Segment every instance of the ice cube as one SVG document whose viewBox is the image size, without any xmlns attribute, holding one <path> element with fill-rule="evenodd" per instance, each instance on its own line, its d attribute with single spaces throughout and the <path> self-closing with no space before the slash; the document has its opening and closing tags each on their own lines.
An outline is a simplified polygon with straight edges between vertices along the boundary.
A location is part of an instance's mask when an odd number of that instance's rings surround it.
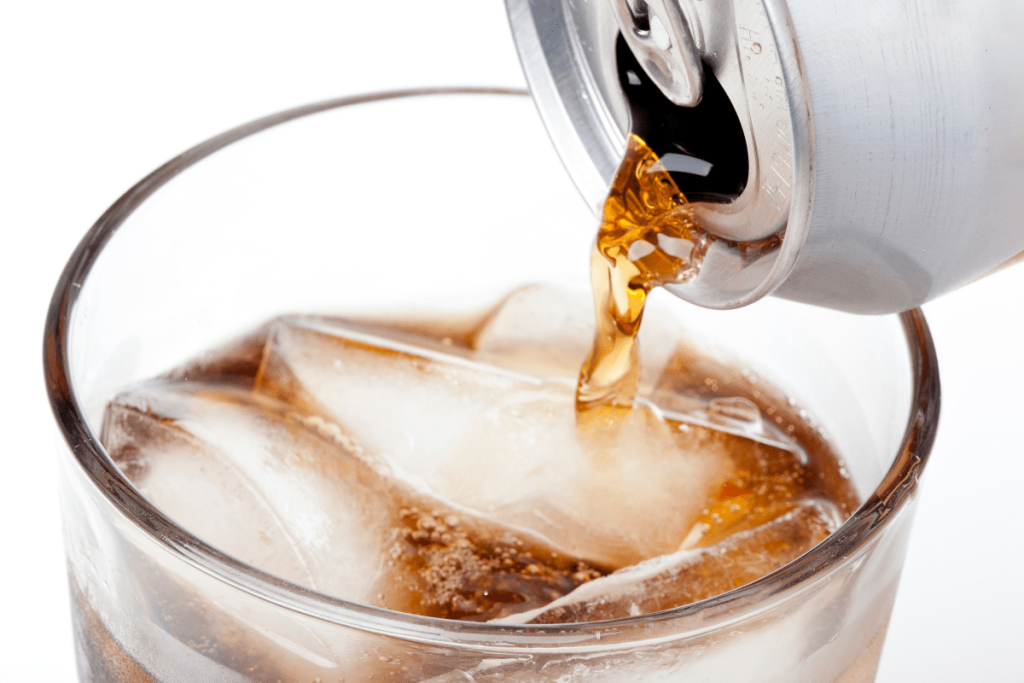
<svg viewBox="0 0 1024 683">
<path fill-rule="evenodd" d="M 101 438 L 112 458 L 147 498 L 179 524 L 218 548 L 270 573 L 314 589 L 365 601 L 381 568 L 381 540 L 389 534 L 387 500 L 373 488 L 372 470 L 349 451 L 312 432 L 292 410 L 242 391 L 191 383 L 151 383 L 121 394 L 107 408 Z"/>
<path fill-rule="evenodd" d="M 757 432 L 762 432 L 763 426 L 760 410 L 756 404 L 744 397 L 721 397 L 710 400 L 706 409 L 710 420 L 727 424 L 733 424 Z"/>
<path fill-rule="evenodd" d="M 498 620 L 503 623 L 551 624 L 608 620 L 648 614 L 696 602 L 745 585 L 779 568 L 808 551 L 838 527 L 842 517 L 834 506 L 822 500 L 803 500 L 787 513 L 759 527 L 735 534 L 712 546 L 696 550 L 684 550 L 620 570 L 608 576 L 592 581 L 544 607 Z"/>
<path fill-rule="evenodd" d="M 542 388 L 514 393 L 482 415 L 452 450 L 436 483 L 443 494 L 503 522 L 537 531 L 567 552 L 602 565 L 621 567 L 676 550 L 702 512 L 706 502 L 727 478 L 731 461 L 727 443 L 711 431 L 698 428 L 679 429 L 680 425 L 665 420 L 650 406 L 639 404 L 615 433 L 612 441 L 594 444 L 578 429 L 575 418 L 575 396 L 572 388 L 549 384 Z"/>
<path fill-rule="evenodd" d="M 484 366 L 454 354 L 444 354 L 425 345 L 415 345 L 364 332 L 359 326 L 337 321 L 304 317 L 284 318 L 272 328 L 256 383 L 256 392 L 288 402 L 305 413 L 323 415 L 390 464 L 430 484 L 443 460 L 467 429 L 506 394 L 541 384 L 531 377 Z"/>
<path fill-rule="evenodd" d="M 511 296 L 482 329 L 478 351 L 446 353 L 427 338 L 420 344 L 408 333 L 400 341 L 385 328 L 373 335 L 371 327 L 352 322 L 304 317 L 285 318 L 271 329 L 255 391 L 292 403 L 300 411 L 319 414 L 388 463 L 394 471 L 452 501 L 506 524 L 541 534 L 564 552 L 600 566 L 618 568 L 677 550 L 687 538 L 695 545 L 717 541 L 727 530 L 740 530 L 780 512 L 763 504 L 764 470 L 774 477 L 773 462 L 799 466 L 804 455 L 785 443 L 751 436 L 729 425 L 716 425 L 700 412 L 663 419 L 656 407 L 642 401 L 611 438 L 597 444 L 576 426 L 574 382 L 550 382 L 498 366 L 504 347 L 496 341 L 502 315 L 527 302 Z M 516 325 L 508 322 L 509 349 L 517 346 Z M 747 506 L 742 514 L 733 513 L 739 503 Z M 751 495 L 737 499 L 732 489 Z"/>
<path fill-rule="evenodd" d="M 594 334 L 593 306 L 585 293 L 562 289 L 548 285 L 534 285 L 521 288 L 506 296 L 482 323 L 471 341 L 478 357 L 510 369 L 514 369 L 536 377 L 567 379 L 574 382 L 579 372 L 582 360 L 586 357 Z"/>
<path fill-rule="evenodd" d="M 499 526 L 466 510 L 441 502 L 391 475 L 390 469 L 337 425 L 274 400 L 229 387 L 214 387 L 195 382 L 154 382 L 123 393 L 108 406 L 101 438 L 112 458 L 154 504 L 188 530 L 222 550 L 265 571 L 316 590 L 363 603 L 438 617 L 484 620 L 541 606 L 602 573 L 528 533 Z"/>
</svg>

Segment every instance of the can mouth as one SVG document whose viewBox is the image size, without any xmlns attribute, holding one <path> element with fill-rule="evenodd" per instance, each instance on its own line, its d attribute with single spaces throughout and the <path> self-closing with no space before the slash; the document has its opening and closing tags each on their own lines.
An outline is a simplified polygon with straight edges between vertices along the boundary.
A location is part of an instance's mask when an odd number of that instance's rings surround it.
<svg viewBox="0 0 1024 683">
<path fill-rule="evenodd" d="M 725 3 L 694 3 L 687 0 L 660 3 L 684 15 L 696 52 L 703 62 L 703 71 L 720 82 L 739 117 L 750 163 L 743 192 L 729 202 L 697 202 L 695 216 L 706 231 L 717 237 L 700 276 L 687 285 L 668 288 L 679 297 L 706 308 L 727 309 L 743 306 L 773 292 L 791 272 L 807 235 L 813 198 L 814 137 L 809 88 L 785 0 L 735 0 Z M 619 83 L 615 46 L 622 32 L 612 2 L 574 3 L 566 1 L 506 0 L 513 32 L 529 87 L 554 144 L 588 206 L 598 213 L 622 155 L 631 125 L 627 97 Z"/>
<path fill-rule="evenodd" d="M 223 553 L 183 529 L 144 498 L 116 467 L 92 430 L 72 383 L 70 326 L 80 290 L 102 250 L 127 217 L 163 185 L 194 164 L 233 143 L 277 125 L 328 110 L 387 99 L 475 94 L 521 97 L 527 94 L 518 90 L 474 88 L 447 88 L 389 92 L 322 102 L 281 112 L 230 130 L 196 146 L 166 163 L 134 186 L 102 215 L 74 252 L 55 289 L 46 320 L 44 343 L 44 370 L 51 407 L 67 445 L 87 477 L 121 515 L 172 556 L 241 591 L 290 610 L 341 625 L 423 643 L 459 644 L 467 649 L 520 651 L 524 649 L 585 651 L 589 648 L 607 650 L 677 637 L 651 627 L 660 624 L 685 624 L 693 634 L 716 629 L 754 610 L 765 597 L 795 590 L 811 576 L 826 577 L 870 543 L 912 498 L 935 437 L 939 410 L 939 383 L 936 355 L 926 321 L 918 309 L 901 314 L 913 376 L 908 424 L 893 465 L 872 495 L 840 528 L 810 552 L 781 569 L 743 587 L 697 603 L 649 615 L 612 621 L 550 626 L 509 626 L 448 621 L 389 611 L 328 596 L 268 575 Z"/>
</svg>

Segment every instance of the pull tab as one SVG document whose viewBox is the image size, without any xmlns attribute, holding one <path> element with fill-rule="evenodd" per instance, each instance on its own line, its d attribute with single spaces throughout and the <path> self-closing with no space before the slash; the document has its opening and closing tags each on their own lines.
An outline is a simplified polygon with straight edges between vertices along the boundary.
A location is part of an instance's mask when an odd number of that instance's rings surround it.
<svg viewBox="0 0 1024 683">
<path fill-rule="evenodd" d="M 677 105 L 692 107 L 700 102 L 703 92 L 703 71 L 699 53 L 688 22 L 676 0 L 609 0 L 624 38 L 646 72 L 668 99 Z"/>
</svg>

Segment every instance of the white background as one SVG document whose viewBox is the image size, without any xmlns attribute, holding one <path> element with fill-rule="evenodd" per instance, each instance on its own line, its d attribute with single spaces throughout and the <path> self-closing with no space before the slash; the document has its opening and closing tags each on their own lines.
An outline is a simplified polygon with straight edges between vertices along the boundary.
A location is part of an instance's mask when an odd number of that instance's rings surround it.
<svg viewBox="0 0 1024 683">
<path fill-rule="evenodd" d="M 354 2 L 204 2 L 146 3 L 97 0 L 86 2 L 6 2 L 0 14 L 0 281 L 4 314 L 0 344 L 9 363 L 0 395 L 4 461 L 0 489 L 0 678 L 6 681 L 74 681 L 74 666 L 55 486 L 56 438 L 43 387 L 41 354 L 42 322 L 54 283 L 78 239 L 109 204 L 145 174 L 189 146 L 237 124 L 287 107 L 346 94 L 423 85 L 523 85 L 501 0 Z M 1021 387 L 1024 383 L 1024 265 L 964 289 L 926 307 L 939 351 L 943 384 L 943 420 L 928 470 L 913 538 L 878 682 L 1024 681 L 1020 641 L 1024 637 L 1020 497 L 1024 476 Z"/>
</svg>

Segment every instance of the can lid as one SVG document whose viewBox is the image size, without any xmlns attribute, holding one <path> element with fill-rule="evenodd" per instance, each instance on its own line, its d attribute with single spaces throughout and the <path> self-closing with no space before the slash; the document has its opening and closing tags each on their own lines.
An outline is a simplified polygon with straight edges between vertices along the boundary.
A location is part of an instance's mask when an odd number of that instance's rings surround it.
<svg viewBox="0 0 1024 683">
<path fill-rule="evenodd" d="M 710 70 L 724 89 L 739 116 L 747 147 L 749 166 L 747 182 L 741 195 L 729 203 L 695 203 L 695 217 L 715 239 L 696 278 L 686 284 L 667 286 L 676 296 L 709 308 L 736 308 L 770 294 L 790 273 L 806 237 L 813 198 L 814 141 L 810 94 L 785 0 L 506 0 L 513 34 L 531 92 L 558 153 L 588 205 L 598 215 L 623 154 L 630 125 L 629 108 L 616 71 L 616 45 L 620 32 L 662 91 L 675 102 L 699 100 L 699 91 L 687 93 L 687 83 L 694 84 L 693 64 L 687 65 L 687 54 L 699 56 L 698 70 Z M 653 22 L 667 29 L 668 39 L 652 40 Z M 670 46 L 663 60 L 647 59 L 645 51 L 656 50 Z"/>
</svg>

